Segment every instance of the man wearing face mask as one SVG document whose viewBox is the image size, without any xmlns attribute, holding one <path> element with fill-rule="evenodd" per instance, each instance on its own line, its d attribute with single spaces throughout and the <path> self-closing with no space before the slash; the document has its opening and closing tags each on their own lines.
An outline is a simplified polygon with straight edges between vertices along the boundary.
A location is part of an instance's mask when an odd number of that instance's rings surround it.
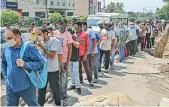
<svg viewBox="0 0 169 107">
<path fill-rule="evenodd" d="M 47 26 L 48 33 L 49 38 L 50 37 L 54 37 L 54 34 L 53 27 L 49 26 L 48 28 Z"/>
<path fill-rule="evenodd" d="M 49 82 L 51 90 L 52 90 L 54 100 L 56 105 L 60 106 L 61 105 L 60 92 L 59 77 L 59 73 L 61 62 L 61 56 L 62 52 L 60 48 L 60 41 L 55 38 L 50 37 L 48 36 L 48 32 L 46 28 L 47 27 L 40 27 L 38 28 L 37 29 L 37 33 L 38 37 L 37 46 L 39 46 L 42 50 L 42 55 L 45 56 L 48 62 L 48 72 L 47 83 L 45 87 L 41 89 L 39 89 L 38 96 L 38 101 L 40 105 L 40 106 L 44 106 L 46 93 L 46 89 L 48 85 L 48 81 Z M 42 45 L 42 41 L 44 42 Z"/>
<path fill-rule="evenodd" d="M 71 60 L 72 48 L 72 36 L 66 29 L 67 25 L 67 21 L 66 20 L 62 20 L 60 21 L 59 22 L 60 26 L 59 27 L 59 31 L 56 31 L 55 33 L 55 37 L 60 40 L 62 47 L 63 51 L 62 58 L 63 58 L 62 61 L 62 66 L 60 76 L 61 93 L 61 98 L 63 101 L 63 106 L 67 106 L 68 104 L 67 86 L 67 80 L 68 82 L 67 74 L 69 66 L 70 58 Z"/>
<path fill-rule="evenodd" d="M 96 83 L 98 82 L 98 77 L 97 64 L 97 60 L 98 50 L 96 46 L 97 46 L 96 41 L 96 35 L 94 31 L 90 28 L 87 27 L 87 22 L 83 22 L 83 25 L 84 31 L 88 33 L 90 42 L 90 46 L 88 54 L 88 60 L 90 72 L 91 71 L 95 72 L 94 73 L 94 77 L 93 82 Z"/>
<path fill-rule="evenodd" d="M 82 73 L 83 75 L 82 68 L 82 62 L 84 67 L 86 73 L 90 88 L 91 87 L 93 87 L 92 74 L 92 73 L 89 68 L 89 64 L 87 58 L 88 53 L 90 44 L 88 33 L 82 30 L 82 22 L 77 22 L 77 28 L 76 28 L 79 41 L 79 49 L 80 57 L 79 70 L 80 82 L 83 83 L 83 77 Z"/>
<path fill-rule="evenodd" d="M 38 52 L 38 51 L 34 45 L 30 43 L 26 49 L 24 55 L 22 59 L 20 57 L 20 52 L 24 42 L 21 38 L 21 32 L 18 30 L 20 29 L 12 28 L 10 29 L 5 30 L 5 38 L 8 45 L 5 48 L 3 52 L 2 61 L 2 71 L 6 84 L 6 105 L 9 106 L 18 106 L 20 97 L 21 97 L 28 106 L 39 106 L 38 102 L 36 98 L 36 89 L 30 81 L 30 80 L 27 74 L 24 70 L 23 68 L 24 68 L 29 72 L 36 71 L 43 67 L 44 65 L 43 59 L 42 58 Z"/>
<path fill-rule="evenodd" d="M 135 22 L 130 22 L 130 25 L 127 31 L 128 32 L 127 36 L 128 35 L 127 37 L 129 37 L 130 43 L 129 47 L 128 48 L 129 54 L 131 55 L 135 55 L 137 50 L 137 38 L 138 40 L 137 33 L 137 28 L 134 23 Z"/>
</svg>

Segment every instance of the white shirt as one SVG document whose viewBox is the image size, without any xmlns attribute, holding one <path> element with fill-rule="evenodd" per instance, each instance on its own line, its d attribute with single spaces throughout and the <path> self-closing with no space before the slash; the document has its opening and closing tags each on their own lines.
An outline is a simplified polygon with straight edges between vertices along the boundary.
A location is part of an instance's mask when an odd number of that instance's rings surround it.
<svg viewBox="0 0 169 107">
<path fill-rule="evenodd" d="M 101 36 L 105 35 L 106 33 L 107 35 L 108 36 L 106 40 L 102 40 L 101 44 L 100 45 L 100 49 L 103 50 L 111 50 L 111 46 L 113 38 L 114 39 L 116 39 L 115 32 L 112 30 L 108 31 L 104 29 L 102 29 L 101 32 Z"/>
</svg>

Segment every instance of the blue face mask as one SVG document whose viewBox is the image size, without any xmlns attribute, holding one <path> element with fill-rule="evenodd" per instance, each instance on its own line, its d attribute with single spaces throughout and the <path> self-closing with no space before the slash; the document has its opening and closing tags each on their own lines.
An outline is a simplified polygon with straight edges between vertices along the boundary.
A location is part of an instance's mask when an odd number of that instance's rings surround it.
<svg viewBox="0 0 169 107">
<path fill-rule="evenodd" d="M 60 26 L 59 29 L 61 31 L 65 30 L 65 27 L 64 26 Z"/>
</svg>

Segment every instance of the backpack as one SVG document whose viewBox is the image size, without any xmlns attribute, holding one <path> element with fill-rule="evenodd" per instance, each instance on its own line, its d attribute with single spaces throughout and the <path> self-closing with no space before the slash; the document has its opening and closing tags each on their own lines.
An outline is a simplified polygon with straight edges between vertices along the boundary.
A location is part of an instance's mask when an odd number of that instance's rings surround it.
<svg viewBox="0 0 169 107">
<path fill-rule="evenodd" d="M 47 61 L 43 56 L 42 58 L 44 62 L 44 64 L 43 68 L 42 68 L 38 71 L 33 71 L 29 72 L 24 68 L 23 67 L 24 70 L 27 74 L 32 84 L 37 88 L 44 88 L 46 86 L 47 80 L 48 69 L 47 65 Z M 20 58 L 23 58 L 24 54 L 25 51 L 27 47 L 30 43 L 31 42 L 24 42 L 22 47 L 21 48 L 20 54 Z"/>
</svg>

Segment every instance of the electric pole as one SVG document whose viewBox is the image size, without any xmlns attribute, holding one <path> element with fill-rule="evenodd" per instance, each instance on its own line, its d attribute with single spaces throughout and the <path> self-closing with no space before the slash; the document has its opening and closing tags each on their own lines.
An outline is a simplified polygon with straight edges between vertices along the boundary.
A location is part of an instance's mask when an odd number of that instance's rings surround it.
<svg viewBox="0 0 169 107">
<path fill-rule="evenodd" d="M 47 2 L 49 1 L 46 0 L 46 4 L 45 2 L 46 6 L 46 17 L 48 20 L 48 8 L 47 10 L 48 6 L 47 8 L 48 3 Z"/>
</svg>

